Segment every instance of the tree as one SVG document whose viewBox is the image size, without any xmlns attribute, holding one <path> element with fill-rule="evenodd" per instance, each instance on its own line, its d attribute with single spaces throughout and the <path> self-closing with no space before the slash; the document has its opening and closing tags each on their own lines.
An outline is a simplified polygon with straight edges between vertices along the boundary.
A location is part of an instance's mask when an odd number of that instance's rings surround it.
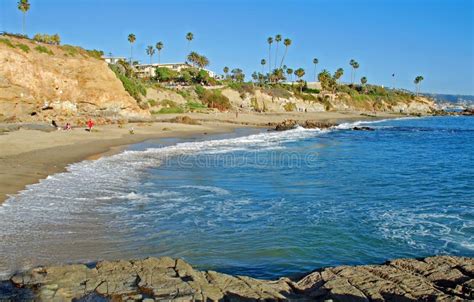
<svg viewBox="0 0 474 302">
<path fill-rule="evenodd" d="M 314 75 L 316 83 L 317 81 L 317 75 L 316 71 L 317 65 L 319 62 L 320 61 L 316 58 L 313 59 L 314 69 Z"/>
<path fill-rule="evenodd" d="M 343 76 L 344 72 L 343 68 L 338 68 L 340 69 L 337 69 L 334 75 L 334 79 L 336 80 L 336 84 L 338 80 Z"/>
<path fill-rule="evenodd" d="M 269 70 L 269 75 L 271 72 L 271 46 L 273 42 L 273 38 L 272 37 L 268 37 L 267 40 L 268 45 L 269 43 L 269 58 L 268 62 Z"/>
<path fill-rule="evenodd" d="M 194 36 L 192 32 L 188 32 L 186 35 L 186 39 L 188 42 L 188 52 L 190 52 L 190 44 L 191 42 L 194 38 Z"/>
<path fill-rule="evenodd" d="M 356 74 L 356 69 L 360 68 L 359 67 L 359 63 L 357 62 L 353 59 L 351 59 L 350 62 L 350 66 L 352 67 L 351 74 L 351 84 L 355 83 L 354 82 L 354 81 Z"/>
<path fill-rule="evenodd" d="M 266 64 L 266 60 L 265 59 L 261 59 L 260 63 L 262 66 L 262 75 L 264 72 L 264 67 Z"/>
<path fill-rule="evenodd" d="M 164 47 L 164 46 L 163 42 L 159 41 L 161 42 L 158 42 L 155 46 L 158 52 L 158 64 L 160 64 L 161 60 L 161 51 Z"/>
<path fill-rule="evenodd" d="M 287 75 L 290 77 L 290 81 L 292 81 L 292 77 L 294 70 L 291 68 L 287 68 L 286 71 Z"/>
<path fill-rule="evenodd" d="M 279 43 L 281 42 L 282 38 L 283 37 L 279 34 L 278 33 L 275 37 L 276 47 L 275 62 L 274 66 L 275 70 L 277 67 L 278 53 Z M 270 64 L 271 66 L 271 61 Z"/>
<path fill-rule="evenodd" d="M 301 82 L 302 82 L 302 79 L 301 79 L 305 74 L 305 73 L 304 69 L 300 68 L 298 68 L 298 69 L 294 71 L 294 74 L 298 77 L 298 81 Z M 304 84 L 300 83 L 300 92 L 302 92 L 303 85 Z"/>
<path fill-rule="evenodd" d="M 325 69 L 320 73 L 318 75 L 318 79 L 321 84 L 322 89 L 328 91 L 334 91 L 336 87 L 336 81 L 334 77 L 332 77 L 330 73 Z"/>
<path fill-rule="evenodd" d="M 416 95 L 420 94 L 419 93 L 419 86 L 424 79 L 423 76 L 417 76 L 414 81 L 414 83 L 416 86 Z"/>
<path fill-rule="evenodd" d="M 360 81 L 363 86 L 367 83 L 367 79 L 364 75 L 360 80 Z"/>
<path fill-rule="evenodd" d="M 223 69 L 224 74 L 225 73 L 227 79 L 228 77 L 229 67 L 225 66 Z"/>
<path fill-rule="evenodd" d="M 28 0 L 21 0 L 16 4 L 18 4 L 18 8 L 23 14 L 22 27 L 23 35 L 26 35 L 25 30 L 25 24 L 26 14 L 27 12 L 30 8 L 30 4 Z"/>
<path fill-rule="evenodd" d="M 205 56 L 199 55 L 199 54 L 195 52 L 191 52 L 188 56 L 187 59 L 190 63 L 191 62 L 193 67 L 197 65 L 201 69 L 209 65 L 209 61 Z"/>
<path fill-rule="evenodd" d="M 147 46 L 146 51 L 147 55 L 151 56 L 150 57 L 150 64 L 152 64 L 152 57 L 155 53 L 155 48 L 154 50 L 153 46 L 149 45 L 151 46 Z"/>
<path fill-rule="evenodd" d="M 292 43 L 291 39 L 287 38 L 284 40 L 285 50 L 285 51 L 281 61 L 280 68 L 282 67 L 283 63 L 287 53 L 288 48 Z"/>
<path fill-rule="evenodd" d="M 131 65 L 133 66 L 132 59 L 133 61 L 133 45 L 136 40 L 136 36 L 133 33 L 128 35 L 128 40 L 131 46 L 130 64 Z"/>
<path fill-rule="evenodd" d="M 237 69 L 234 69 L 230 72 L 232 73 L 231 78 L 235 81 L 239 82 L 243 82 L 245 78 L 245 74 L 243 72 L 240 68 L 235 68 Z"/>
</svg>

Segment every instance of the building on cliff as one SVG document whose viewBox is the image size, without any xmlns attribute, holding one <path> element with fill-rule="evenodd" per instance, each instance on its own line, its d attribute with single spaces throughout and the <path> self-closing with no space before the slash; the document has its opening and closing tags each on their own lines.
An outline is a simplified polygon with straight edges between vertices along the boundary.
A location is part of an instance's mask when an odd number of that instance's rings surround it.
<svg viewBox="0 0 474 302">
<path fill-rule="evenodd" d="M 150 77 L 154 77 L 156 68 L 167 68 L 174 71 L 179 72 L 187 68 L 191 68 L 193 66 L 186 62 L 181 62 L 179 63 L 164 63 L 160 64 L 154 63 L 156 64 L 143 64 L 133 65 L 136 71 L 136 75 L 141 78 Z M 199 69 L 204 70 L 209 74 L 210 77 L 218 79 L 219 75 L 212 71 L 204 68 Z"/>
</svg>

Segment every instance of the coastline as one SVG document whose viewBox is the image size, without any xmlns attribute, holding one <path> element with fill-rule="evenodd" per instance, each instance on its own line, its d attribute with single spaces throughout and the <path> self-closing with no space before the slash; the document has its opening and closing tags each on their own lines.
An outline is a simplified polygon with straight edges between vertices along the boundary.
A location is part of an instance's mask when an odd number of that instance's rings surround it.
<svg viewBox="0 0 474 302">
<path fill-rule="evenodd" d="M 386 114 L 379 114 L 375 117 L 362 115 L 358 112 L 323 112 L 317 113 L 257 114 L 259 113 L 240 114 L 237 119 L 234 113 L 201 114 L 197 113 L 181 114 L 180 116 L 186 115 L 199 122 L 199 125 L 171 123 L 168 120 L 179 115 L 164 115 L 155 121 L 147 123 L 134 123 L 126 124 L 121 128 L 117 125 L 96 126 L 97 132 L 89 133 L 80 128 L 69 131 L 56 131 L 48 132 L 36 130 L 16 130 L 0 136 L 0 164 L 3 168 L 0 172 L 0 205 L 11 195 L 17 194 L 28 185 L 36 183 L 50 175 L 65 171 L 68 165 L 85 160 L 93 160 L 120 152 L 129 145 L 145 141 L 149 139 L 174 137 L 178 138 L 230 132 L 237 128 L 250 127 L 272 127 L 269 125 L 289 119 L 300 121 L 312 120 L 312 121 L 336 123 L 361 120 L 373 120 L 404 117 L 402 115 Z M 134 131 L 133 136 L 128 132 L 132 127 Z"/>
</svg>

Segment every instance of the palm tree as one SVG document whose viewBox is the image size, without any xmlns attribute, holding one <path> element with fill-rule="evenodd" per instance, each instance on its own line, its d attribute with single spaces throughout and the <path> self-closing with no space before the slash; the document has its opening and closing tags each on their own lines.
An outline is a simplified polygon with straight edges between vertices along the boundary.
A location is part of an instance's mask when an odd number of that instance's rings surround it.
<svg viewBox="0 0 474 302">
<path fill-rule="evenodd" d="M 269 43 L 269 58 L 268 62 L 269 70 L 269 75 L 271 72 L 271 46 L 273 42 L 273 38 L 272 37 L 268 37 L 267 40 L 268 45 Z"/>
<path fill-rule="evenodd" d="M 199 59 L 199 54 L 195 52 L 191 52 L 187 57 L 187 60 L 192 63 L 193 68 L 197 63 Z"/>
<path fill-rule="evenodd" d="M 21 0 L 17 3 L 18 5 L 18 9 L 23 13 L 23 17 L 22 24 L 23 35 L 25 35 L 25 20 L 27 11 L 30 9 L 30 4 L 28 0 Z"/>
<path fill-rule="evenodd" d="M 278 57 L 278 52 L 279 42 L 281 42 L 282 38 L 283 37 L 279 34 L 278 33 L 275 37 L 276 47 L 275 62 L 274 67 L 276 69 Z M 271 65 L 271 62 L 270 63 Z"/>
<path fill-rule="evenodd" d="M 338 68 L 340 69 L 337 69 L 334 75 L 334 79 L 336 80 L 336 84 L 338 80 L 343 76 L 344 72 L 343 68 Z"/>
<path fill-rule="evenodd" d="M 292 81 L 292 76 L 294 71 L 292 70 L 294 69 L 288 68 L 286 70 L 287 74 L 290 78 L 291 83 Z"/>
<path fill-rule="evenodd" d="M 280 68 L 282 67 L 283 63 L 287 53 L 288 48 L 291 44 L 292 43 L 291 39 L 287 38 L 284 40 L 285 50 L 285 51 L 281 61 Z"/>
<path fill-rule="evenodd" d="M 295 69 L 294 74 L 298 77 L 298 81 L 302 82 L 301 78 L 305 75 L 305 73 L 304 69 L 300 68 L 296 70 Z M 301 82 L 300 87 L 300 92 L 302 92 L 302 90 L 303 86 Z"/>
<path fill-rule="evenodd" d="M 202 55 L 199 55 L 198 58 L 197 62 L 196 62 L 198 66 L 198 67 L 202 69 L 208 66 L 210 62 L 209 62 L 208 58 Z"/>
<path fill-rule="evenodd" d="M 319 62 L 320 61 L 316 58 L 313 59 L 314 68 L 314 72 L 315 82 L 319 81 L 318 80 L 317 77 L 317 73 L 316 69 L 317 65 Z"/>
<path fill-rule="evenodd" d="M 266 64 L 266 60 L 264 59 L 262 59 L 260 63 L 262 66 L 262 75 L 264 72 L 264 67 Z"/>
<path fill-rule="evenodd" d="M 155 46 L 158 52 L 158 64 L 160 64 L 161 58 L 161 51 L 164 47 L 164 46 L 163 42 L 159 41 L 161 42 L 158 42 Z"/>
<path fill-rule="evenodd" d="M 130 42 L 131 46 L 130 64 L 130 65 L 134 65 L 132 64 L 133 52 L 133 44 L 136 40 L 136 37 L 133 33 L 128 35 L 128 41 Z"/>
<path fill-rule="evenodd" d="M 186 38 L 188 42 L 188 52 L 190 52 L 190 44 L 191 42 L 194 38 L 194 36 L 192 32 L 188 32 L 186 35 Z"/>
<path fill-rule="evenodd" d="M 414 83 L 416 86 L 416 95 L 420 94 L 419 93 L 419 87 L 420 83 L 424 80 L 423 76 L 417 76 L 414 81 Z"/>
<path fill-rule="evenodd" d="M 358 62 L 354 62 L 353 66 L 354 74 L 354 81 L 356 77 L 356 70 L 360 67 Z"/>
<path fill-rule="evenodd" d="M 225 72 L 226 80 L 228 77 L 229 67 L 225 66 L 223 69 L 224 74 Z"/>
<path fill-rule="evenodd" d="M 367 82 L 367 79 L 364 75 L 360 80 L 360 81 L 363 87 Z"/>
<path fill-rule="evenodd" d="M 153 46 L 149 45 L 151 46 L 147 46 L 146 51 L 147 55 L 151 56 L 150 57 L 150 64 L 152 64 L 152 56 L 153 56 L 155 52 L 155 48 L 154 50 Z"/>
</svg>

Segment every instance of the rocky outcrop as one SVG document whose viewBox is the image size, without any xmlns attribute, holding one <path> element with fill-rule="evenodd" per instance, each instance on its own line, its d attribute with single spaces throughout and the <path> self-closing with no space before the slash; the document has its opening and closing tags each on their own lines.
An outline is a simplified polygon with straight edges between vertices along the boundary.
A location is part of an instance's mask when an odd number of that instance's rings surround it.
<svg viewBox="0 0 474 302">
<path fill-rule="evenodd" d="M 325 122 L 313 121 L 309 120 L 302 122 L 290 119 L 288 119 L 280 123 L 272 124 L 268 125 L 270 126 L 274 126 L 276 131 L 283 131 L 293 129 L 298 126 L 300 126 L 307 129 L 325 129 L 337 126 L 337 124 Z"/>
<path fill-rule="evenodd" d="M 439 256 L 422 259 L 402 259 L 390 261 L 383 265 L 345 266 L 321 269 L 313 272 L 298 280 L 291 280 L 287 278 L 271 281 L 239 276 L 232 276 L 212 271 L 203 272 L 195 270 L 187 263 L 180 259 L 176 260 L 166 257 L 132 261 L 99 262 L 94 268 L 84 265 L 72 265 L 53 267 L 40 267 L 12 277 L 10 281 L 0 284 L 0 299 L 22 300 L 35 299 L 46 301 L 70 301 L 78 298 L 84 301 L 101 301 L 105 300 L 122 301 L 303 301 L 458 301 L 474 299 L 474 259 L 450 256 Z"/>
<path fill-rule="evenodd" d="M 125 90 L 122 84 L 105 62 L 96 58 L 83 49 L 76 47 L 39 44 L 27 39 L 21 39 L 9 36 L 0 36 L 0 120 L 9 121 L 50 121 L 51 119 L 68 121 L 93 117 L 98 121 L 102 119 L 128 119 L 141 118 L 149 116 L 148 112 L 140 109 L 136 101 Z"/>
</svg>

